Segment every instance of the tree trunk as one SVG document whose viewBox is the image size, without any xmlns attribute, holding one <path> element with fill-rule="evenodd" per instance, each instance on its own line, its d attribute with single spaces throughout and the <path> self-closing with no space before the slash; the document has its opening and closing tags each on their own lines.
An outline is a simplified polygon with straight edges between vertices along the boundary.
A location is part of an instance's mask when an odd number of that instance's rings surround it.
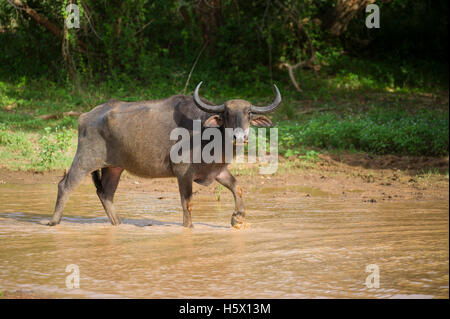
<svg viewBox="0 0 450 319">
<path fill-rule="evenodd" d="M 375 2 L 375 0 L 337 0 L 335 7 L 329 10 L 326 15 L 324 21 L 323 27 L 328 30 L 332 35 L 339 36 L 343 34 L 347 29 L 347 27 L 350 22 L 357 14 L 361 10 L 365 8 L 366 6 Z"/>
<path fill-rule="evenodd" d="M 12 0 L 11 4 L 12 4 L 17 8 L 22 10 L 34 20 L 55 36 L 60 39 L 64 39 L 64 34 L 62 30 L 56 25 L 50 21 L 44 16 L 41 15 L 33 9 L 26 4 L 19 0 Z M 83 42 L 77 39 L 76 42 L 82 50 L 78 50 L 82 52 L 87 52 L 87 45 Z"/>
<path fill-rule="evenodd" d="M 56 25 L 51 22 L 46 18 L 38 14 L 35 10 L 31 8 L 26 4 L 25 4 L 20 0 L 13 0 L 13 4 L 23 10 L 34 20 L 54 35 L 59 38 L 63 38 L 63 33 L 61 29 Z"/>
<path fill-rule="evenodd" d="M 203 40 L 203 44 L 208 43 L 209 49 L 212 54 L 214 54 L 216 50 L 217 37 L 217 33 L 219 28 L 223 23 L 222 10 L 222 4 L 221 0 L 199 0 L 195 8 L 195 13 L 199 22 Z"/>
</svg>

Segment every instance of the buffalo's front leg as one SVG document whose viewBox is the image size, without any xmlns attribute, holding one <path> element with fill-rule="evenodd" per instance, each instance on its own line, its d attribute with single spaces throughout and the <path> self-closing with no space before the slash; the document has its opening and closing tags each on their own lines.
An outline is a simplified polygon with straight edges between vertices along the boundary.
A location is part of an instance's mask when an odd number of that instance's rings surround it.
<svg viewBox="0 0 450 319">
<path fill-rule="evenodd" d="M 183 211 L 183 225 L 184 227 L 193 228 L 192 219 L 191 221 L 192 201 L 192 180 L 188 178 L 184 177 L 178 177 L 178 183 L 181 200 L 181 203 Z"/>
<path fill-rule="evenodd" d="M 234 197 L 235 203 L 235 210 L 232 216 L 231 225 L 236 228 L 240 228 L 241 226 L 245 225 L 245 210 L 243 201 L 242 196 L 242 188 L 236 184 L 237 182 L 233 175 L 227 170 L 229 169 L 225 169 L 216 177 L 216 181 L 223 185 L 231 191 Z"/>
</svg>

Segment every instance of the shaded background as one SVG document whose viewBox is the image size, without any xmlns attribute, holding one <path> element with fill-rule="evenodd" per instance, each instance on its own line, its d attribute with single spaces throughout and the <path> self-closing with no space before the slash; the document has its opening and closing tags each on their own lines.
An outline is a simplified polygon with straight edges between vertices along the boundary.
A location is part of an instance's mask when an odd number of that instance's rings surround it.
<svg viewBox="0 0 450 319">
<path fill-rule="evenodd" d="M 307 151 L 353 150 L 379 154 L 448 156 L 448 1 L 364 0 L 265 0 L 259 1 L 225 0 L 81 1 L 0 0 L 0 146 L 27 149 L 34 146 L 22 146 L 31 137 L 20 134 L 37 133 L 34 144 L 43 152 L 36 162 L 52 161 L 54 155 L 69 145 L 71 136 L 57 137 L 56 133 L 77 127 L 76 115 L 111 98 L 132 101 L 167 97 L 174 94 L 189 94 L 200 80 L 204 81 L 201 94 L 217 103 L 238 97 L 250 100 L 253 104 L 265 104 L 273 99 L 272 82 L 281 88 L 284 103 L 273 116 L 279 125 L 281 153 L 287 156 L 305 155 Z M 380 28 L 368 29 L 365 24 L 367 4 L 376 3 L 380 9 Z M 80 29 L 66 29 L 67 4 L 77 4 L 80 9 Z M 59 145 L 52 150 L 51 143 Z M 43 167 L 54 167 L 48 163 Z"/>
<path fill-rule="evenodd" d="M 187 73 L 201 50 L 205 46 L 193 78 L 200 74 L 231 85 L 260 81 L 268 83 L 272 80 L 286 77 L 279 69 L 281 63 L 295 64 L 304 61 L 303 68 L 319 70 L 327 65 L 336 73 L 349 57 L 365 59 L 387 67 L 380 70 L 366 70 L 381 80 L 392 80 L 396 86 L 445 84 L 448 80 L 448 1 L 421 0 L 412 2 L 403 0 L 377 1 L 381 14 L 381 29 L 368 29 L 365 25 L 365 6 L 376 1 L 364 0 L 310 1 L 269 0 L 265 1 L 219 0 L 173 1 L 62 1 L 2 0 L 0 7 L 0 60 L 2 77 L 43 76 L 56 81 L 65 80 L 66 76 L 98 81 L 107 79 L 138 80 L 142 83 L 152 83 L 156 77 L 166 76 L 168 81 L 173 81 L 174 73 Z M 67 29 L 64 25 L 64 8 L 70 3 L 78 4 L 81 10 L 80 29 Z"/>
</svg>

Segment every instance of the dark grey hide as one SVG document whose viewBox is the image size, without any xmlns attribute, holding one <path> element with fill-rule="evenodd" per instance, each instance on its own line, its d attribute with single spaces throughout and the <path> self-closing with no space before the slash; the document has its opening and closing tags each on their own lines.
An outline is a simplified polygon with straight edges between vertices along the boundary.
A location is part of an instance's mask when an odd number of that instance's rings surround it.
<svg viewBox="0 0 450 319">
<path fill-rule="evenodd" d="M 184 127 L 192 132 L 193 120 L 200 119 L 203 127 L 226 127 L 247 129 L 250 124 L 258 126 L 272 126 L 271 121 L 263 116 L 254 114 L 270 111 L 278 105 L 281 99 L 267 109 L 254 107 L 249 102 L 242 100 L 231 100 L 220 106 L 215 106 L 210 102 L 198 99 L 198 85 L 194 97 L 179 95 L 160 100 L 133 102 L 124 102 L 112 100 L 98 106 L 89 112 L 81 115 L 78 121 L 78 148 L 69 171 L 58 184 L 58 193 L 54 214 L 48 225 L 52 226 L 60 223 L 64 206 L 70 194 L 79 184 L 85 176 L 91 173 L 99 196 L 110 222 L 114 225 L 119 225 L 120 221 L 113 204 L 113 199 L 121 174 L 125 170 L 140 177 L 153 178 L 177 177 L 183 212 L 183 226 L 192 227 L 191 215 L 192 205 L 192 181 L 208 186 L 215 180 L 230 190 L 233 194 L 235 201 L 235 208 L 231 222 L 232 226 L 239 227 L 245 221 L 245 213 L 241 189 L 227 168 L 228 163 L 172 163 L 170 159 L 170 149 L 177 141 L 170 140 L 170 132 L 177 127 Z M 277 88 L 277 98 L 279 93 Z"/>
</svg>

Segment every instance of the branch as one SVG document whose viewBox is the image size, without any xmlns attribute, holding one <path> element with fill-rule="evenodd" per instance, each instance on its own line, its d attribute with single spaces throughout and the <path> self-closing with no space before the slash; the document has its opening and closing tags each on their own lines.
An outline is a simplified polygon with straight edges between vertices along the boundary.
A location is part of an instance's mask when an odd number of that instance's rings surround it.
<svg viewBox="0 0 450 319">
<path fill-rule="evenodd" d="M 42 115 L 36 117 L 44 120 L 53 119 L 61 117 L 61 115 L 62 114 L 45 114 L 47 115 Z M 68 112 L 64 112 L 62 115 L 63 116 L 70 116 L 79 117 L 82 113 L 83 112 L 78 112 L 70 111 Z"/>
<path fill-rule="evenodd" d="M 14 6 L 16 8 L 18 8 L 24 11 L 39 24 L 41 25 L 50 32 L 59 38 L 63 38 L 63 34 L 59 27 L 51 22 L 46 18 L 38 14 L 35 10 L 31 8 L 26 4 L 25 4 L 20 0 L 11 0 L 13 1 L 8 0 L 8 2 Z"/>
<path fill-rule="evenodd" d="M 12 0 L 7 0 L 12 6 L 19 10 L 26 10 L 24 8 L 20 7 L 12 2 Z"/>
<path fill-rule="evenodd" d="M 319 108 L 317 109 L 310 109 L 302 111 L 295 113 L 298 115 L 302 115 L 311 113 L 316 112 L 322 112 L 330 110 L 327 108 Z"/>
<path fill-rule="evenodd" d="M 92 30 L 95 35 L 99 40 L 103 41 L 103 40 L 98 34 L 95 28 L 94 28 L 90 14 L 86 4 L 83 2 L 82 4 L 81 2 L 83 9 L 84 13 L 89 24 Z"/>
<path fill-rule="evenodd" d="M 303 91 L 299 86 L 295 78 L 294 71 L 296 68 L 300 67 L 302 63 L 298 63 L 293 66 L 288 63 L 283 63 L 282 62 L 281 67 L 285 67 L 288 69 L 288 73 L 291 80 L 294 86 L 298 92 L 303 93 Z"/>
<path fill-rule="evenodd" d="M 84 114 L 82 112 L 68 111 L 69 112 L 64 112 L 61 114 L 48 114 L 36 116 L 32 113 L 26 112 L 20 114 L 26 114 L 33 117 L 42 119 L 44 120 L 53 119 L 66 116 L 71 116 L 78 117 L 82 114 Z M 4 108 L 3 110 L 7 112 L 14 112 L 14 108 L 16 107 L 16 103 L 12 103 Z"/>
<path fill-rule="evenodd" d="M 289 18 L 295 23 L 297 27 L 305 36 L 309 46 L 310 56 L 308 60 L 303 61 L 299 62 L 294 65 L 290 65 L 289 63 L 285 62 L 280 65 L 281 68 L 286 67 L 290 78 L 292 83 L 298 92 L 302 93 L 303 91 L 299 86 L 295 78 L 294 70 L 298 68 L 309 68 L 315 71 L 319 68 L 315 64 L 315 51 L 313 46 L 312 41 L 305 27 L 300 19 L 296 18 L 290 9 L 289 9 L 278 0 L 276 2 L 286 13 Z"/>
<path fill-rule="evenodd" d="M 135 35 L 136 36 L 140 33 L 154 21 L 152 20 L 151 20 L 147 23 L 136 32 Z"/>
<path fill-rule="evenodd" d="M 204 51 L 208 44 L 208 41 L 206 41 L 203 46 L 198 55 L 193 65 L 189 74 L 184 88 L 182 92 L 184 93 L 182 94 L 186 94 L 186 90 L 189 84 L 190 79 L 194 69 L 203 51 Z"/>
<path fill-rule="evenodd" d="M 64 34 L 62 30 L 56 25 L 43 16 L 38 13 L 33 9 L 26 4 L 21 1 L 23 0 L 8 0 L 8 2 L 16 8 L 25 11 L 25 13 L 55 36 L 61 39 L 64 39 Z M 77 39 L 77 43 L 81 48 L 80 52 L 87 52 L 87 45 L 81 41 Z"/>
</svg>

